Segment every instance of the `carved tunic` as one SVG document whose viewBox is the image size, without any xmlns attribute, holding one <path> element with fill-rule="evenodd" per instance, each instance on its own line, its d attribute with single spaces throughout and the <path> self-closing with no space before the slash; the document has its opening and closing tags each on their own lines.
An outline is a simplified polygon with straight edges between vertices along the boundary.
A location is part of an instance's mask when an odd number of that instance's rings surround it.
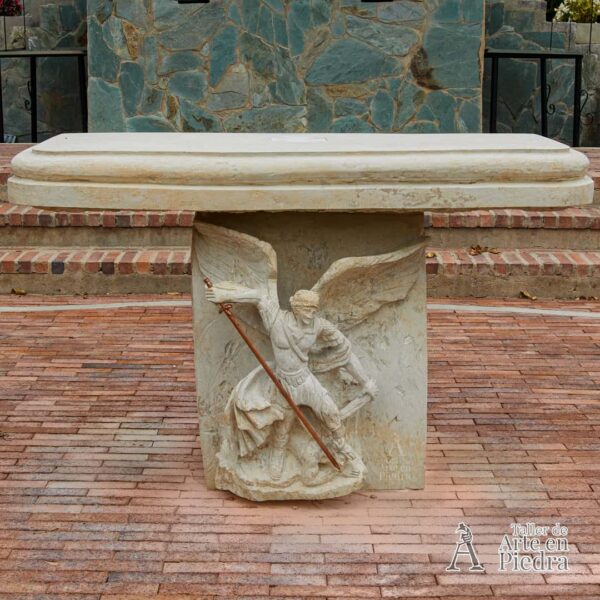
<svg viewBox="0 0 600 600">
<path fill-rule="evenodd" d="M 320 357 L 319 364 L 325 365 L 329 363 L 328 367 L 319 370 L 328 370 L 342 365 L 349 359 L 351 351 L 350 342 L 334 325 L 325 319 L 316 316 L 311 325 L 307 326 L 300 326 L 292 312 L 283 310 L 271 298 L 265 297 L 257 304 L 260 314 L 271 340 L 277 373 L 283 380 L 308 371 L 309 353 L 314 353 L 327 349 L 327 357 Z"/>
<path fill-rule="evenodd" d="M 274 368 L 279 378 L 296 403 L 301 406 L 308 406 L 334 430 L 341 424 L 336 405 L 328 393 L 309 368 L 309 354 L 319 351 L 318 371 L 324 371 L 342 366 L 349 360 L 351 352 L 350 342 L 333 324 L 317 316 L 309 326 L 300 326 L 292 312 L 283 310 L 271 298 L 265 297 L 258 303 L 258 309 L 271 340 L 274 358 Z M 278 421 L 290 418 L 290 409 L 262 368 L 258 367 L 238 383 L 230 396 L 228 408 L 234 421 L 238 448 L 240 456 L 247 456 L 266 443 L 269 435 L 269 426 Z"/>
</svg>

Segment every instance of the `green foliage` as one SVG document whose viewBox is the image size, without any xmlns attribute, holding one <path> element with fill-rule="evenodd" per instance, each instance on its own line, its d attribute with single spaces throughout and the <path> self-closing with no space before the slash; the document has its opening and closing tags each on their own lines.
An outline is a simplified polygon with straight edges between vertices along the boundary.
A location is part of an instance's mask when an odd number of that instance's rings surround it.
<svg viewBox="0 0 600 600">
<path fill-rule="evenodd" d="M 563 0 L 558 7 L 554 16 L 554 21 L 588 23 L 597 21 L 600 17 L 600 0 Z"/>
</svg>

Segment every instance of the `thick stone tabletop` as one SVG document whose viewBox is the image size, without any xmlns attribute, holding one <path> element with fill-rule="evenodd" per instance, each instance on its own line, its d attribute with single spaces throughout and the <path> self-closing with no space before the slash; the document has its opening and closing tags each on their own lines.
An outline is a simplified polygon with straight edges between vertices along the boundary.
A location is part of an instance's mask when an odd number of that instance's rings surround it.
<svg viewBox="0 0 600 600">
<path fill-rule="evenodd" d="M 582 154 L 554 141 L 536 135 L 502 134 L 298 134 L 125 133 L 59 135 L 16 156 L 12 163 L 14 175 L 8 182 L 11 202 L 49 208 L 99 209 L 181 209 L 203 211 L 388 211 L 409 211 L 498 208 L 554 208 L 591 203 L 592 180 L 587 176 L 588 159 Z"/>
</svg>

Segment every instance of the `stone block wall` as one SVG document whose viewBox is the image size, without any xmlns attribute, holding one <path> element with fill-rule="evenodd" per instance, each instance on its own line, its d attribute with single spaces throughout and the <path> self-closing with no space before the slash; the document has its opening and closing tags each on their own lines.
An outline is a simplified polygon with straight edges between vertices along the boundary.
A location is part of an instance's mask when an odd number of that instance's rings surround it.
<svg viewBox="0 0 600 600">
<path fill-rule="evenodd" d="M 62 131 L 79 131 L 81 126 L 78 90 L 78 75 L 76 59 L 47 58 L 38 60 L 38 126 L 40 141 Z M 87 45 L 86 0 L 56 0 L 52 2 L 41 0 L 26 0 L 26 10 L 27 38 L 29 49 L 81 48 Z M 2 86 L 5 132 L 16 136 L 19 142 L 30 142 L 30 126 L 29 62 L 27 58 L 2 59 Z M 24 44 L 22 17 L 7 18 L 7 48 L 22 48 Z"/>
<path fill-rule="evenodd" d="M 90 129 L 97 131 L 230 131 L 337 132 L 476 132 L 481 130 L 481 85 L 484 0 L 402 0 L 364 3 L 359 0 L 211 0 L 210 4 L 178 4 L 173 0 L 89 0 Z"/>
<path fill-rule="evenodd" d="M 553 50 L 580 52 L 584 54 L 583 67 L 583 87 L 586 91 L 581 100 L 582 112 L 580 146 L 600 146 L 600 43 L 588 43 L 589 24 L 550 23 L 546 19 L 546 0 L 486 0 L 486 25 L 487 47 L 492 49 L 546 51 Z M 528 60 L 505 60 L 500 63 L 499 78 L 498 132 L 541 132 L 541 99 L 539 62 Z M 549 136 L 565 143 L 572 145 L 574 94 L 574 61 L 548 60 L 549 110 Z M 488 130 L 490 71 L 491 65 L 486 61 L 484 84 L 484 130 Z M 593 33 L 600 34 L 600 24 L 594 24 Z"/>
</svg>

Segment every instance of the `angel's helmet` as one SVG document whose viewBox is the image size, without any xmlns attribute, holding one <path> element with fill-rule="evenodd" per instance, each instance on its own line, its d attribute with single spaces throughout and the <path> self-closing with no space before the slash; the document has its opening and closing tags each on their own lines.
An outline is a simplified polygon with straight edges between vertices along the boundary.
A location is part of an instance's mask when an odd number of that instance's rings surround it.
<svg viewBox="0 0 600 600">
<path fill-rule="evenodd" d="M 298 290 L 290 299 L 290 304 L 293 312 L 296 317 L 307 323 L 311 321 L 319 307 L 319 294 L 310 290 Z"/>
</svg>

